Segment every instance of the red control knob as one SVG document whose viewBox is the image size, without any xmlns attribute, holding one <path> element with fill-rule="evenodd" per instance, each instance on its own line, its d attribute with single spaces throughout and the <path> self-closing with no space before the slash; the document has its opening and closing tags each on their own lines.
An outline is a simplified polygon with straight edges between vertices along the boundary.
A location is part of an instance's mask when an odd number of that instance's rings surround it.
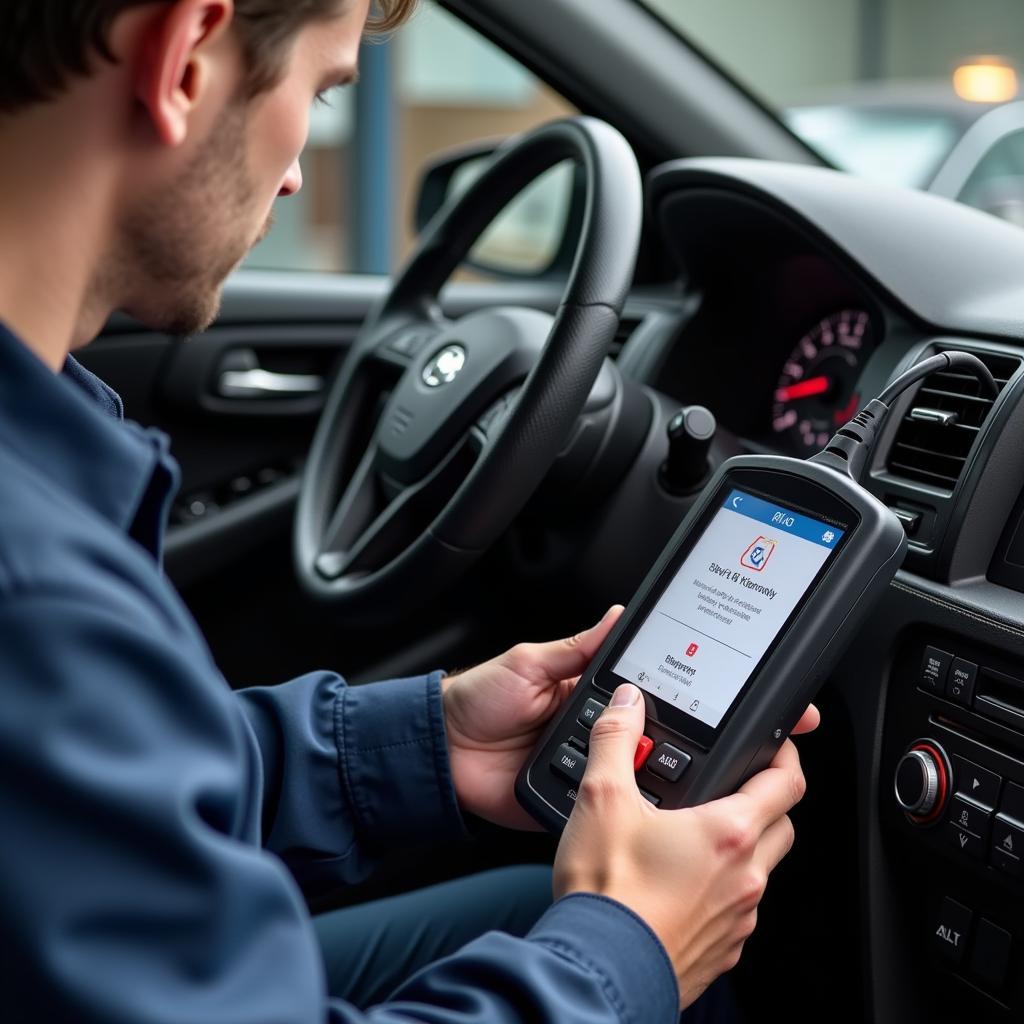
<svg viewBox="0 0 1024 1024">
<path fill-rule="evenodd" d="M 950 772 L 945 752 L 936 742 L 921 739 L 910 746 L 897 765 L 894 788 L 897 801 L 910 821 L 919 825 L 930 824 L 940 816 L 948 799 L 950 784 Z"/>
</svg>

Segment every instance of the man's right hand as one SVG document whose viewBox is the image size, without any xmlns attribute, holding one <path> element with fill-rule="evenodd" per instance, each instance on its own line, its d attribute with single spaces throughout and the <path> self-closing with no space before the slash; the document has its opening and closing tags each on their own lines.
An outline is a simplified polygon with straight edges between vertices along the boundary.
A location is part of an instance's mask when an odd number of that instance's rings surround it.
<svg viewBox="0 0 1024 1024">
<path fill-rule="evenodd" d="M 735 794 L 701 806 L 678 810 L 656 810 L 641 794 L 634 779 L 633 754 L 644 729 L 644 703 L 637 687 L 621 685 L 592 730 L 587 766 L 574 809 L 560 843 L 554 866 L 555 898 L 574 892 L 597 893 L 616 900 L 637 913 L 662 941 L 674 965 L 683 1007 L 689 1005 L 720 975 L 737 964 L 745 941 L 755 928 L 758 907 L 770 872 L 791 849 L 795 832 L 787 813 L 801 798 L 806 788 L 795 746 L 787 739 L 769 768 L 752 778 Z M 812 705 L 793 732 L 809 732 L 817 726 L 820 715 Z"/>
</svg>

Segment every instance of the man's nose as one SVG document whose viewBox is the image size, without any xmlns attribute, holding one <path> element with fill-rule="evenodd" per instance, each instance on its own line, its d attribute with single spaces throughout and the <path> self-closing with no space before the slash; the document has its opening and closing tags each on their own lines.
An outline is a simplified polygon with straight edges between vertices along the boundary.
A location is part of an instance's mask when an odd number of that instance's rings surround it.
<svg viewBox="0 0 1024 1024">
<path fill-rule="evenodd" d="M 301 189 L 303 182 L 303 177 L 299 161 L 297 158 L 287 172 L 282 182 L 279 192 L 279 196 L 284 197 L 293 195 Z"/>
</svg>

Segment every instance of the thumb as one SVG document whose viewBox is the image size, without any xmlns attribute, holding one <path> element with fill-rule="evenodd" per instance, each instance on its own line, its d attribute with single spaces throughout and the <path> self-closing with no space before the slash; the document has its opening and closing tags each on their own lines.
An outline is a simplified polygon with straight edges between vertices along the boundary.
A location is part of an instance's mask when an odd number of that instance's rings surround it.
<svg viewBox="0 0 1024 1024">
<path fill-rule="evenodd" d="M 586 771 L 586 775 L 595 775 L 605 783 L 633 782 L 634 772 L 634 756 L 644 728 L 645 716 L 645 707 L 641 691 L 631 684 L 623 684 L 616 689 L 609 705 L 594 724 L 591 731 Z"/>
</svg>

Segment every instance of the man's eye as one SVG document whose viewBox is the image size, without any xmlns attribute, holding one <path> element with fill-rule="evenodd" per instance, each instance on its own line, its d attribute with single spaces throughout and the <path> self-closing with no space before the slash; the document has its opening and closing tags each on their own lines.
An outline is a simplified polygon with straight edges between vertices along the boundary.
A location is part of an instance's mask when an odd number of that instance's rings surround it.
<svg viewBox="0 0 1024 1024">
<path fill-rule="evenodd" d="M 317 92 L 314 98 L 314 103 L 318 105 L 333 106 L 330 96 L 334 89 L 325 89 Z"/>
</svg>

